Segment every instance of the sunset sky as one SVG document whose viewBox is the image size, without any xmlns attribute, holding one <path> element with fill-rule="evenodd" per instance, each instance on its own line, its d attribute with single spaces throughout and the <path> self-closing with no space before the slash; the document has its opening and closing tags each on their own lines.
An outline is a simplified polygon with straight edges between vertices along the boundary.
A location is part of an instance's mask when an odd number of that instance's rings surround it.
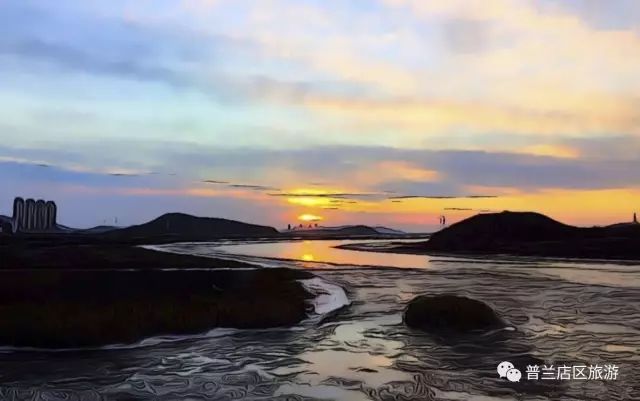
<svg viewBox="0 0 640 401">
<path fill-rule="evenodd" d="M 10 214 L 13 196 L 40 197 L 58 202 L 60 223 L 84 228 L 117 220 L 120 225 L 140 223 L 170 211 L 229 218 L 283 227 L 305 214 L 320 217 L 325 225 L 365 223 L 416 231 L 431 231 L 443 213 L 452 222 L 482 211 L 537 210 L 569 224 L 592 225 L 631 220 L 633 211 L 640 212 L 640 2 L 633 0 L 608 1 L 408 0 L 137 0 L 0 0 L 0 214 Z"/>
</svg>

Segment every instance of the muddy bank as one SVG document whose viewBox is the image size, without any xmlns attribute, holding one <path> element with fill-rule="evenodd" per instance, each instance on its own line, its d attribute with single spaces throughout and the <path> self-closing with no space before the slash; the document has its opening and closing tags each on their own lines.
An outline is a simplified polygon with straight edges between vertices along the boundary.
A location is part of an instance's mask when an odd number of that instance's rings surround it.
<svg viewBox="0 0 640 401">
<path fill-rule="evenodd" d="M 286 269 L 261 269 L 253 265 L 241 262 L 153 251 L 121 243 L 68 240 L 49 241 L 14 239 L 0 243 L 0 346 L 22 346 L 52 348 L 69 348 L 135 342 L 150 336 L 174 334 L 197 334 L 217 327 L 262 328 L 293 325 L 307 317 L 312 296 L 299 281 L 315 277 L 305 272 Z"/>
<path fill-rule="evenodd" d="M 74 269 L 90 270 L 101 269 L 115 270 L 124 269 L 165 269 L 256 267 L 251 264 L 235 261 L 184 255 L 179 255 L 153 251 L 127 244 L 94 241 L 90 242 L 62 241 L 16 240 L 0 244 L 0 269 L 61 269 L 65 270 Z"/>
<path fill-rule="evenodd" d="M 263 328 L 293 325 L 304 319 L 310 310 L 309 301 L 312 297 L 297 280 L 312 276 L 307 273 L 286 269 L 265 270 L 181 271 L 70 271 L 54 270 L 0 271 L 0 345 L 23 346 L 51 348 L 66 348 L 134 342 L 150 336 L 170 334 L 196 334 L 218 327 L 251 328 Z"/>
</svg>

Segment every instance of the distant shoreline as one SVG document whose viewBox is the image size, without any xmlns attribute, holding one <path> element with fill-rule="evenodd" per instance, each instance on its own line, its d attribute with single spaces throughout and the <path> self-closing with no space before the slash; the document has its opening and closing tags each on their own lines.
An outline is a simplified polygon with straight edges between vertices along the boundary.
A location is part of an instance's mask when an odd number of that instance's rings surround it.
<svg viewBox="0 0 640 401">
<path fill-rule="evenodd" d="M 286 231 L 279 231 L 273 227 L 214 217 L 200 217 L 182 213 L 166 213 L 146 223 L 126 227 L 100 226 L 87 229 L 75 229 L 56 224 L 56 229 L 37 231 L 30 230 L 4 233 L 0 229 L 0 237 L 5 241 L 16 243 L 27 241 L 37 242 L 41 241 L 84 244 L 89 243 L 114 244 L 149 245 L 182 242 L 199 242 L 225 240 L 235 240 L 239 241 L 269 239 L 276 240 L 285 240 L 300 239 L 304 240 L 357 239 L 394 239 L 425 238 L 429 233 L 407 233 L 381 226 L 351 225 L 332 227 L 296 227 Z M 11 221 L 9 216 L 0 216 L 0 220 Z"/>
<path fill-rule="evenodd" d="M 411 243 L 394 243 L 390 241 L 387 247 L 368 247 L 364 244 L 350 244 L 338 246 L 337 248 L 364 251 L 405 254 L 474 257 L 506 255 L 510 256 L 601 261 L 640 261 L 640 223 L 624 223 L 603 227 L 593 227 L 587 228 L 565 225 L 538 213 L 528 212 L 503 212 L 499 213 L 477 215 L 464 220 L 433 234 L 429 240 Z"/>
<path fill-rule="evenodd" d="M 376 253 L 383 253 L 403 255 L 427 256 L 436 257 L 463 258 L 471 260 L 481 260 L 486 257 L 515 258 L 536 258 L 536 261 L 540 260 L 552 262 L 568 262 L 591 263 L 614 263 L 624 265 L 640 263 L 640 258 L 636 259 L 617 259 L 613 258 L 609 259 L 602 258 L 574 257 L 567 256 L 563 257 L 559 256 L 545 256 L 537 254 L 519 254 L 515 253 L 485 252 L 438 252 L 425 250 L 419 247 L 414 247 L 406 244 L 396 243 L 394 247 L 384 248 L 374 248 L 368 247 L 366 243 L 357 243 L 340 245 L 333 247 L 337 249 Z M 395 244 L 391 240 L 390 245 Z"/>
</svg>

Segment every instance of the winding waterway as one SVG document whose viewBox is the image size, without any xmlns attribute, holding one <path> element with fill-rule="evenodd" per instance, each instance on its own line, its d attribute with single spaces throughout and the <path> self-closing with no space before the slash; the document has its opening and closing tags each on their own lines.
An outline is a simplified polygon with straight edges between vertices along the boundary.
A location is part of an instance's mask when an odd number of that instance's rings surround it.
<svg viewBox="0 0 640 401">
<path fill-rule="evenodd" d="M 164 245 L 162 250 L 243 260 L 267 266 L 285 266 L 310 270 L 321 279 L 343 288 L 351 304 L 333 312 L 317 315 L 290 329 L 253 330 L 217 329 L 199 336 L 150 339 L 139 344 L 95 350 L 51 352 L 8 349 L 0 351 L 0 400 L 276 400 L 615 400 L 640 400 L 640 266 L 523 259 L 464 259 L 339 250 L 332 247 L 350 241 L 293 241 L 272 243 L 193 243 Z M 489 304 L 511 325 L 509 330 L 462 341 L 441 341 L 406 328 L 402 323 L 402 310 L 415 295 L 447 293 L 464 294 Z M 537 360 L 549 365 L 616 365 L 619 374 L 613 380 L 526 380 L 524 360 Z M 525 377 L 517 384 L 498 377 L 495 365 L 504 360 L 513 362 Z"/>
</svg>

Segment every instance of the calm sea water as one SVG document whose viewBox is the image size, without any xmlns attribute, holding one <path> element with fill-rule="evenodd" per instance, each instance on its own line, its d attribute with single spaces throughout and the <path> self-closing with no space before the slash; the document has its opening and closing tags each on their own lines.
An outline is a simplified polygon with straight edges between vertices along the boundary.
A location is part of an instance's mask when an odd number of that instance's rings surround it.
<svg viewBox="0 0 640 401">
<path fill-rule="evenodd" d="M 266 266 L 285 266 L 312 270 L 324 280 L 343 286 L 352 304 L 328 315 L 314 317 L 291 329 L 245 330 L 217 329 L 198 337 L 158 338 L 125 347 L 80 351 L 48 352 L 4 349 L 0 353 L 0 400 L 227 400 L 238 399 L 265 400 L 576 400 L 640 400 L 640 266 L 597 263 L 545 262 L 528 259 L 463 259 L 359 252 L 333 249 L 335 245 L 346 241 L 297 241 L 273 243 L 174 244 L 162 247 L 169 251 L 246 260 Z M 400 321 L 403 308 L 416 294 L 458 293 L 489 303 L 514 329 L 462 341 L 441 341 L 405 328 Z M 617 380 L 527 380 L 520 362 L 534 358 L 552 365 L 615 365 L 618 369 Z M 494 368 L 503 360 L 512 361 L 525 375 L 519 384 L 500 379 Z"/>
</svg>

